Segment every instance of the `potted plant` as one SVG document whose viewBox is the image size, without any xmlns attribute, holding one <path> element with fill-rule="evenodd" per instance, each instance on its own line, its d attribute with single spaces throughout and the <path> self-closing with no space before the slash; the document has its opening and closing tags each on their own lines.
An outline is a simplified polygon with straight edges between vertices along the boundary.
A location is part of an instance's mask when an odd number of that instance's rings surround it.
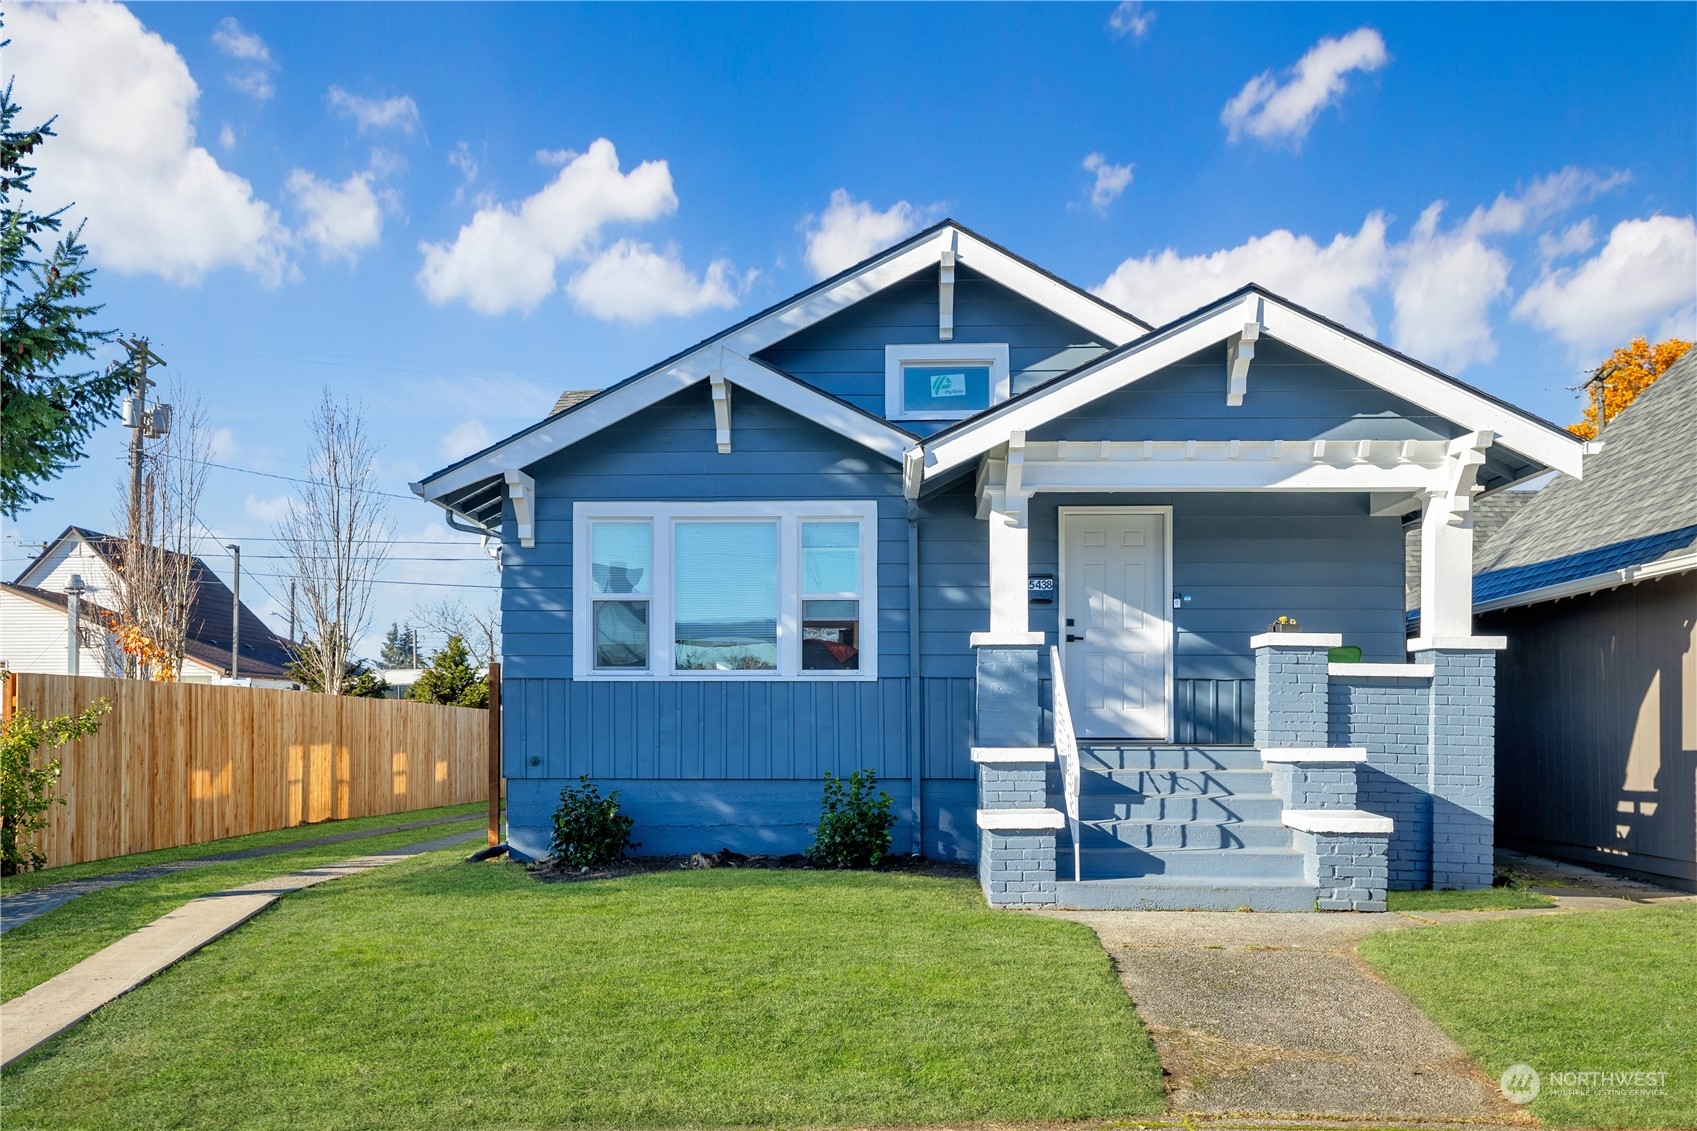
<svg viewBox="0 0 1697 1131">
<path fill-rule="evenodd" d="M 1269 624 L 1267 631 L 1277 633 L 1296 633 L 1301 631 L 1300 625 L 1295 619 L 1288 616 L 1281 615 L 1273 622 Z"/>
</svg>

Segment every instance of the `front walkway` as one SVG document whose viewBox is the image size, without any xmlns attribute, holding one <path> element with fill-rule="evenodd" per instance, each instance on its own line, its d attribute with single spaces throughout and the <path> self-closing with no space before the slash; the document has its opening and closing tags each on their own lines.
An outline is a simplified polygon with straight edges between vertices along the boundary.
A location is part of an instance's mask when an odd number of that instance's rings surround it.
<svg viewBox="0 0 1697 1131">
<path fill-rule="evenodd" d="M 290 892 L 482 837 L 482 831 L 458 833 L 259 881 L 195 899 L 17 997 L 0 1005 L 0 1066 L 6 1065 L 72 1026 L 86 1016 L 252 918 Z"/>
</svg>

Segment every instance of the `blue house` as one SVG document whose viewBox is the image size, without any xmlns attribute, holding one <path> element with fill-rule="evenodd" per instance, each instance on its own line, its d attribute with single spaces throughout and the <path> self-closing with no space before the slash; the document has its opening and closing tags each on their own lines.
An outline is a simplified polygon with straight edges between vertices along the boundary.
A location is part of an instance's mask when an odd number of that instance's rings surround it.
<svg viewBox="0 0 1697 1131">
<path fill-rule="evenodd" d="M 644 852 L 799 851 L 809 842 L 824 772 L 872 768 L 897 802 L 896 850 L 977 863 L 987 897 L 996 906 L 1382 908 L 1386 888 L 1491 884 L 1493 667 L 1503 641 L 1473 634 L 1471 500 L 1551 470 L 1578 477 L 1586 446 L 1562 430 L 1253 285 L 1156 328 L 948 220 L 591 397 L 413 485 L 456 526 L 501 542 L 509 842 L 518 857 L 544 856 L 560 788 L 584 773 L 621 792 Z M 1404 523 L 1421 527 L 1423 630 L 1404 634 Z"/>
</svg>

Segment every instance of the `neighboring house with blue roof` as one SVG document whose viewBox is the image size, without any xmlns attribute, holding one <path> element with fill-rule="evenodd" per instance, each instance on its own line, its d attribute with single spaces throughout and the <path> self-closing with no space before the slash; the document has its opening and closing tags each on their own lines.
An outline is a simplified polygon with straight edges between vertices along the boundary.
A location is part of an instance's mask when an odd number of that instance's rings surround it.
<svg viewBox="0 0 1697 1131">
<path fill-rule="evenodd" d="M 1505 635 L 1510 643 L 1499 666 L 1497 712 L 1498 841 L 1579 862 L 1623 869 L 1697 889 L 1697 349 L 1676 363 L 1603 431 L 1603 452 L 1588 462 L 1585 479 L 1555 481 L 1505 524 L 1480 557 L 1473 593 L 1481 630 Z"/>
<path fill-rule="evenodd" d="M 946 220 L 593 396 L 566 395 L 548 418 L 413 485 L 457 527 L 499 540 L 502 564 L 504 749 L 509 843 L 516 857 L 544 856 L 560 789 L 585 773 L 620 791 L 645 853 L 803 850 L 818 814 L 822 773 L 872 768 L 896 800 L 896 851 L 977 862 L 986 895 L 997 906 L 1383 908 L 1386 887 L 1487 886 L 1492 882 L 1491 678 L 1499 642 L 1473 632 L 1473 499 L 1553 472 L 1577 477 L 1587 447 L 1568 433 L 1254 285 L 1157 328 Z M 1404 636 L 1404 516 L 1419 515 L 1427 632 Z M 1343 646 L 1359 647 L 1359 663 L 1331 662 Z M 1283 616 L 1300 631 L 1268 631 Z"/>
</svg>

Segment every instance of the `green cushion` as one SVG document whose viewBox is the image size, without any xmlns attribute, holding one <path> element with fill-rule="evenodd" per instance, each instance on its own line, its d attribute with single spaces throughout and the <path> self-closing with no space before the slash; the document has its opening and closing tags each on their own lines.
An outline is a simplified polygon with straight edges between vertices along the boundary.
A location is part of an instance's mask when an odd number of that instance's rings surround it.
<svg viewBox="0 0 1697 1131">
<path fill-rule="evenodd" d="M 1328 663 L 1357 663 L 1361 661 L 1362 653 L 1360 646 L 1343 646 L 1330 648 L 1328 652 Z"/>
</svg>

